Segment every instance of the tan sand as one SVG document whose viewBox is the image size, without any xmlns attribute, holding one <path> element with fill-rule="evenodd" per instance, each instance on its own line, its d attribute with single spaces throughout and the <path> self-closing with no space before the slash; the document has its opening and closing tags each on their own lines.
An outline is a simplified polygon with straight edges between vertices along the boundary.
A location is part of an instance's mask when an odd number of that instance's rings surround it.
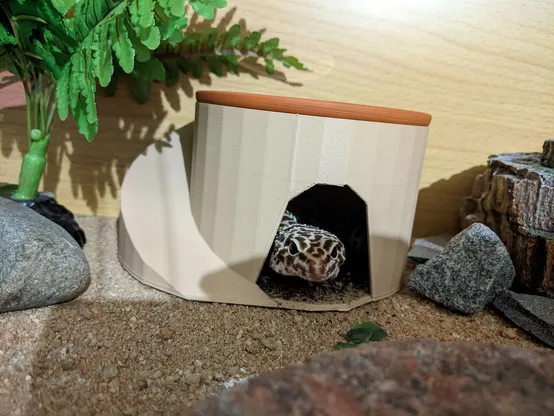
<svg viewBox="0 0 554 416">
<path fill-rule="evenodd" d="M 468 317 L 458 315 L 404 291 L 390 298 L 361 307 L 350 312 L 313 313 L 230 305 L 190 302 L 144 286 L 128 275 L 117 261 L 116 220 L 107 218 L 78 217 L 90 240 L 85 250 L 92 268 L 93 282 L 88 291 L 77 300 L 63 305 L 0 315 L 0 415 L 165 415 L 178 414 L 187 404 L 205 395 L 217 393 L 228 380 L 269 371 L 301 360 L 319 351 L 332 349 L 355 320 L 375 320 L 388 331 L 390 340 L 420 338 L 443 340 L 471 340 L 529 347 L 542 346 L 491 310 Z"/>
</svg>

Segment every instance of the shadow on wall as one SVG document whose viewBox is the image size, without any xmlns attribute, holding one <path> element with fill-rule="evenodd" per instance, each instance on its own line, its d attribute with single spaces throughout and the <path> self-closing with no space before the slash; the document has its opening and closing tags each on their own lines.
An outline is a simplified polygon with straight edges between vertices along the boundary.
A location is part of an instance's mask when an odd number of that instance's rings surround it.
<svg viewBox="0 0 554 416">
<path fill-rule="evenodd" d="M 440 180 L 429 186 L 420 190 L 417 205 L 412 236 L 415 238 L 425 237 L 445 233 L 456 233 L 460 231 L 460 222 L 458 214 L 462 198 L 470 195 L 475 178 L 479 174 L 484 172 L 487 168 L 486 164 L 476 166 L 452 176 L 448 179 Z"/>
<path fill-rule="evenodd" d="M 75 198 L 83 199 L 90 210 L 96 215 L 102 198 L 117 198 L 123 178 L 130 164 L 152 143 L 157 143 L 161 146 L 167 145 L 167 135 L 180 127 L 165 123 L 168 112 L 163 105 L 164 98 L 173 111 L 181 111 L 181 96 L 183 92 L 189 99 L 194 99 L 193 81 L 208 88 L 211 84 L 211 73 L 198 80 L 193 80 L 181 73 L 178 85 L 170 87 L 160 84 L 153 84 L 150 102 L 139 105 L 130 94 L 127 79 L 121 81 L 115 97 L 105 97 L 100 89 L 97 93 L 97 103 L 99 122 L 99 132 L 92 143 L 87 142 L 79 133 L 74 120 L 70 118 L 63 123 L 57 118 L 54 127 L 44 177 L 44 191 L 55 191 L 70 187 Z M 17 159 L 17 166 L 10 165 L 10 171 L 6 169 L 6 162 L 0 163 L 0 183 L 16 183 L 21 161 L 27 150 L 27 130 L 24 92 L 22 86 L 10 75 L 0 73 L 0 157 Z M 254 78 L 269 77 L 265 72 L 264 67 L 246 59 L 241 64 L 237 77 L 246 74 Z M 232 25 L 237 7 L 226 12 L 216 27 L 224 31 Z M 191 18 L 186 32 L 191 33 L 208 27 L 212 22 L 199 21 L 196 15 Z M 284 72 L 277 72 L 270 78 L 296 86 L 300 85 L 288 83 Z M 68 161 L 69 184 L 63 183 L 66 177 L 61 173 L 65 157 Z M 247 31 L 246 22 L 242 19 L 238 23 Z"/>
</svg>

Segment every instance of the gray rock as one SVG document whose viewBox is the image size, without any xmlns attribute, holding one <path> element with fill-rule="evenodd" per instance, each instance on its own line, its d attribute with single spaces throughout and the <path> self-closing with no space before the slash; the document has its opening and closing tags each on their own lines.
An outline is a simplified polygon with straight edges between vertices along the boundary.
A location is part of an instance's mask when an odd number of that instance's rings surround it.
<svg viewBox="0 0 554 416">
<path fill-rule="evenodd" d="M 14 311 L 40 307 L 61 303 L 74 299 L 86 291 L 90 283 L 90 268 L 85 254 L 72 237 L 61 227 L 30 209 L 0 196 L 0 312 Z"/>
<path fill-rule="evenodd" d="M 554 348 L 554 299 L 548 297 L 516 293 L 511 291 L 507 291 L 500 294 L 493 302 L 494 306 L 504 314 L 510 320 L 523 329 L 527 331 L 552 348 Z"/>
<path fill-rule="evenodd" d="M 418 266 L 414 269 L 408 284 L 410 289 L 447 307 L 463 313 L 474 313 L 481 310 L 496 297 L 498 293 L 508 289 L 512 285 L 515 275 L 515 269 L 505 247 L 497 235 L 483 224 L 475 223 L 454 237 L 445 247 L 444 252 L 436 255 L 426 263 Z"/>
</svg>

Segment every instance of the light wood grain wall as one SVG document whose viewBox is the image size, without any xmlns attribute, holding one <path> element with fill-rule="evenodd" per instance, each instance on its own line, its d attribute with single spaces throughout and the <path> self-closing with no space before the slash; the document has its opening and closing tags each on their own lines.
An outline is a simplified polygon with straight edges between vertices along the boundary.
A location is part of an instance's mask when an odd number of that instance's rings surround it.
<svg viewBox="0 0 554 416">
<path fill-rule="evenodd" d="M 224 79 L 212 77 L 201 82 L 183 80 L 180 89 L 156 88 L 149 104 L 139 105 L 132 101 L 124 85 L 115 98 L 99 98 L 100 133 L 92 144 L 77 134 L 73 121 L 57 123 L 43 188 L 56 192 L 60 201 L 77 213 L 117 216 L 119 212 L 119 188 L 126 170 L 135 157 L 155 140 L 162 146 L 167 132 L 188 125 L 194 118 L 194 92 L 203 88 L 244 91 L 343 101 L 423 111 L 433 114 L 414 232 L 416 236 L 456 230 L 459 199 L 468 193 L 475 174 L 483 170 L 488 155 L 499 152 L 540 151 L 543 140 L 554 135 L 554 1 L 486 0 L 229 0 L 229 8 L 217 16 L 215 21 L 230 24 L 243 21 L 248 29 L 266 29 L 266 36 L 278 36 L 291 53 L 302 59 L 314 71 L 310 73 L 286 72 L 288 83 L 246 73 Z M 13 183 L 18 175 L 26 141 L 23 99 L 19 84 L 0 89 L 0 182 Z"/>
</svg>

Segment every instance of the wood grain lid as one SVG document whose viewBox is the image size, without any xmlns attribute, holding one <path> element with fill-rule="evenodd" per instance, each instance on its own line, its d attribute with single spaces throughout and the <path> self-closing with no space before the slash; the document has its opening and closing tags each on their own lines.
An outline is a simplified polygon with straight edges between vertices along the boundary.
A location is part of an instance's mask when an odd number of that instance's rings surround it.
<svg viewBox="0 0 554 416">
<path fill-rule="evenodd" d="M 432 116 L 425 113 L 382 107 L 327 101 L 247 93 L 216 91 L 197 91 L 196 96 L 197 102 L 202 103 L 250 109 L 322 117 L 335 118 L 419 126 L 429 126 Z"/>
</svg>

